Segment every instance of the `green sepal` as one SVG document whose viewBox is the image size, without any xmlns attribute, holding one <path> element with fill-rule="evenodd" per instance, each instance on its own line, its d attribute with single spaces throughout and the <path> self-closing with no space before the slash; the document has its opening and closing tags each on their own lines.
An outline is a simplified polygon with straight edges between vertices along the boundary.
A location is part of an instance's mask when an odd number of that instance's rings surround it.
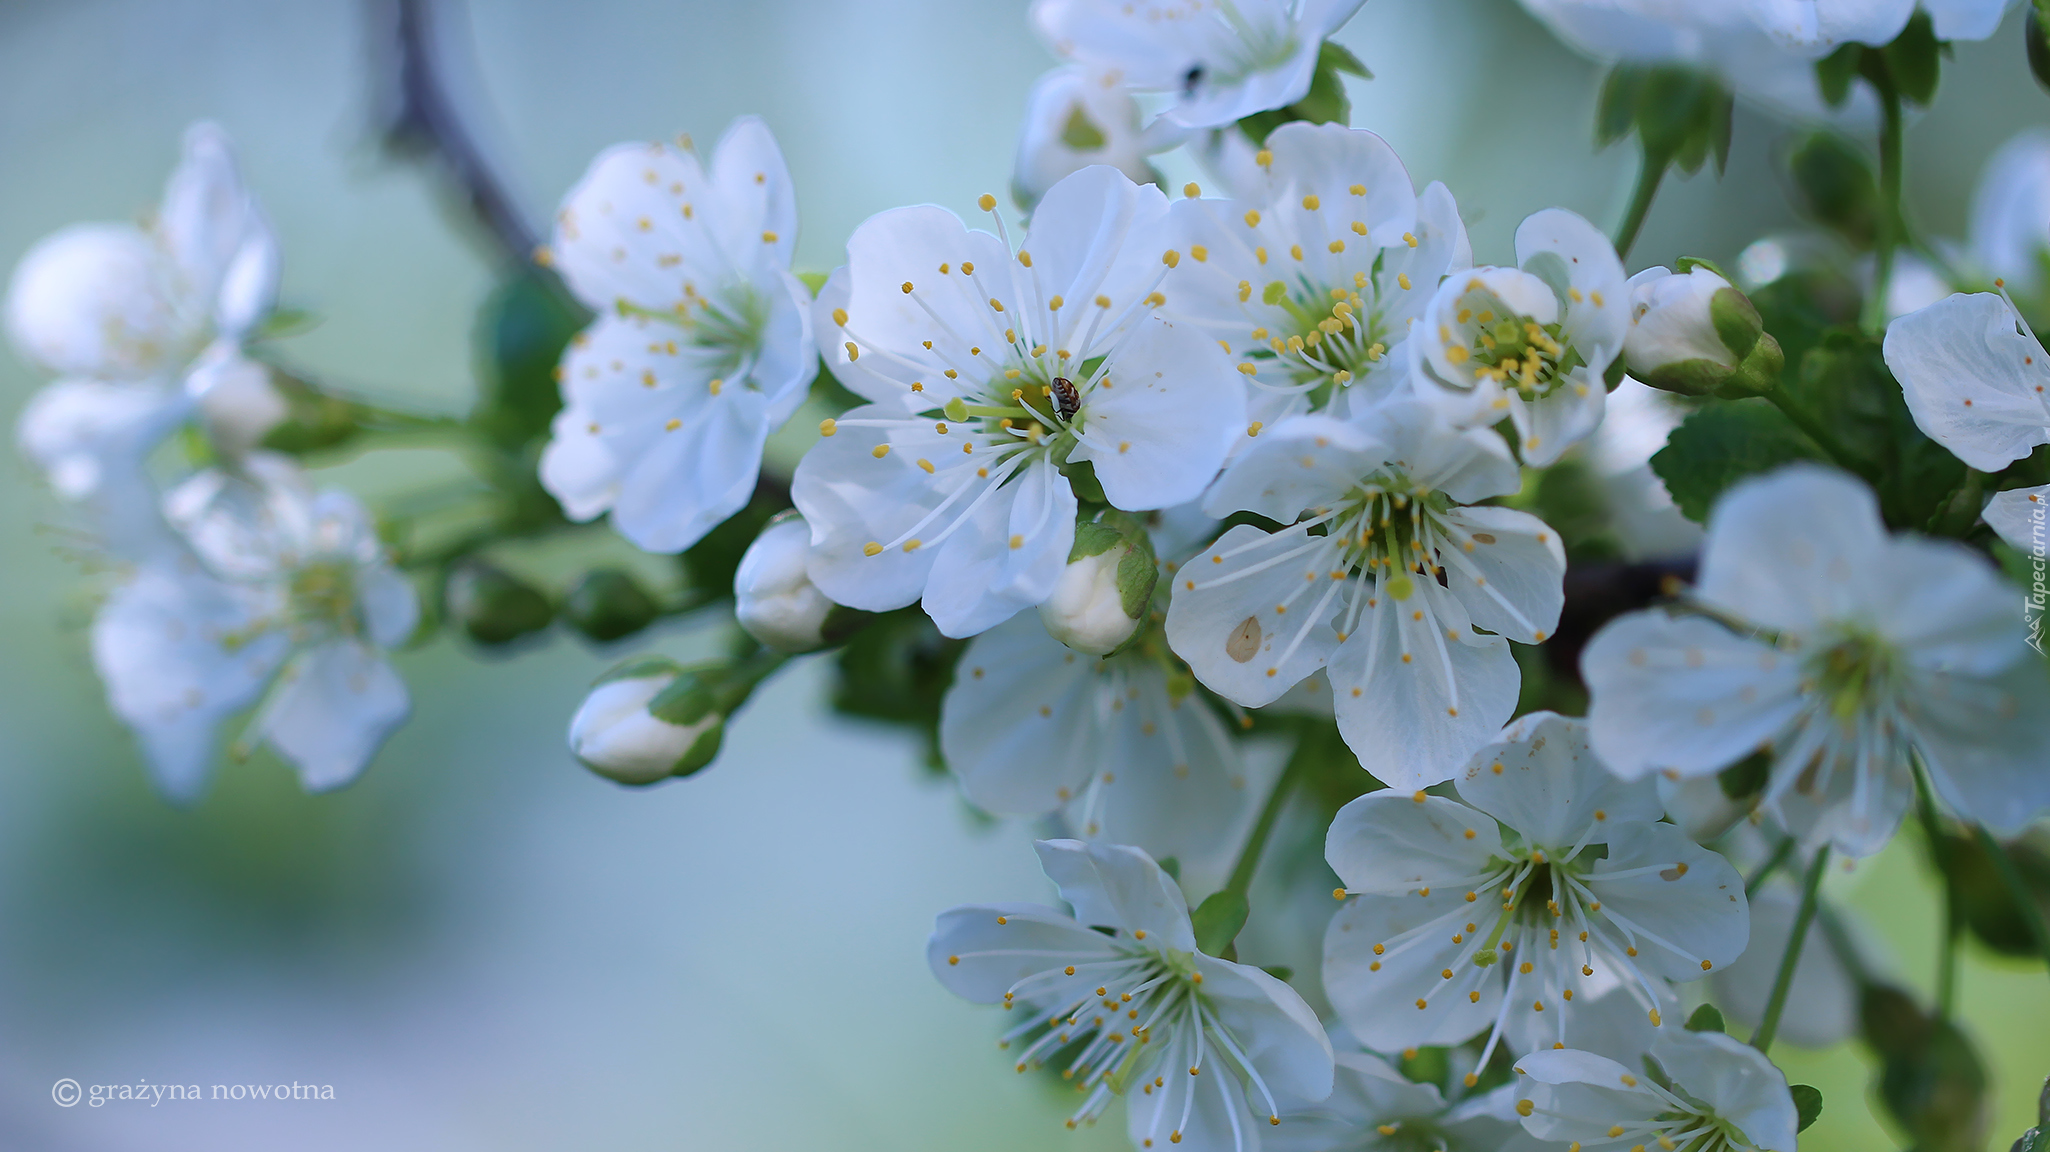
<svg viewBox="0 0 2050 1152">
<path fill-rule="evenodd" d="M 686 666 L 680 669 L 675 680 L 650 700 L 645 710 L 655 718 L 676 726 L 687 727 L 696 724 L 719 709 L 717 686 L 725 679 L 727 666 L 725 661 L 709 661 Z"/>
<path fill-rule="evenodd" d="M 1704 1003 L 1691 1013 L 1685 1023 L 1685 1028 L 1692 1032 L 1725 1032 L 1726 1028 L 1723 1014 L 1713 1005 Z"/>
<path fill-rule="evenodd" d="M 1857 249 L 1870 249 L 1878 236 L 1881 206 L 1876 178 L 1864 152 L 1847 139 L 1831 131 L 1817 129 L 1800 138 L 1788 153 L 1789 170 L 1805 214 L 1835 231 Z"/>
<path fill-rule="evenodd" d="M 270 340 L 299 335 L 317 328 L 323 322 L 320 315 L 309 310 L 289 308 L 273 308 L 258 324 L 248 338 L 252 341 Z"/>
<path fill-rule="evenodd" d="M 1680 256 L 1675 263 L 1675 269 L 1678 274 L 1686 275 L 1698 268 L 1705 269 L 1728 282 L 1731 278 L 1714 262 L 1708 259 L 1694 256 Z"/>
<path fill-rule="evenodd" d="M 2037 82 L 2050 90 L 2050 0 L 2033 0 L 2026 15 L 2023 30 L 2028 65 Z"/>
<path fill-rule="evenodd" d="M 724 723 L 722 718 L 698 736 L 691 746 L 678 761 L 671 775 L 675 777 L 689 776 L 709 765 L 716 759 L 723 743 Z"/>
<path fill-rule="evenodd" d="M 1767 753 L 1757 752 L 1718 773 L 1717 778 L 1720 789 L 1725 797 L 1733 801 L 1738 801 L 1759 795 L 1765 788 L 1770 776 L 1771 760 Z"/>
<path fill-rule="evenodd" d="M 1078 521 L 1068 563 L 1101 555 L 1119 546 L 1128 550 L 1118 562 L 1115 572 L 1122 611 L 1131 619 L 1141 619 L 1147 614 L 1158 578 L 1158 566 L 1149 535 L 1141 521 L 1127 513 L 1112 509 L 1101 513 L 1093 519 Z"/>
<path fill-rule="evenodd" d="M 1284 965 L 1264 965 L 1260 968 L 1275 979 L 1287 982 L 1292 978 L 1294 971 L 1292 967 Z"/>
<path fill-rule="evenodd" d="M 1897 37 L 1879 52 L 1897 90 L 1902 97 L 1918 105 L 1927 107 L 1933 100 L 1939 83 L 1941 46 L 1934 33 L 1932 20 L 1926 11 L 1917 10 Z"/>
<path fill-rule="evenodd" d="M 1062 475 L 1069 481 L 1070 487 L 1077 499 L 1088 504 L 1107 505 L 1108 501 L 1094 470 L 1093 461 L 1067 459 L 1060 462 L 1057 466 Z"/>
<path fill-rule="evenodd" d="M 1858 73 L 1864 50 L 1861 44 L 1847 43 L 1814 64 L 1821 95 L 1831 108 L 1841 107 L 1848 97 L 1851 83 Z"/>
<path fill-rule="evenodd" d="M 1640 376 L 1641 382 L 1650 387 L 1680 395 L 1696 397 L 1712 395 L 1734 374 L 1734 369 L 1716 361 L 1704 359 L 1694 359 L 1666 364 Z"/>
<path fill-rule="evenodd" d="M 1795 1104 L 1798 1118 L 1797 1131 L 1804 1131 L 1819 1119 L 1823 1106 L 1823 1097 L 1819 1089 L 1807 1084 L 1791 1085 L 1789 1090 Z"/>
<path fill-rule="evenodd" d="M 1180 880 L 1180 863 L 1178 857 L 1172 856 L 1165 856 L 1156 861 L 1159 867 L 1171 878 L 1179 884 Z"/>
<path fill-rule="evenodd" d="M 1595 122 L 1595 141 L 1597 148 L 1607 147 L 1629 134 L 1635 122 L 1637 98 L 1643 84 L 1644 72 L 1640 66 L 1620 62 L 1609 70 L 1604 79 L 1598 100 Z"/>
<path fill-rule="evenodd" d="M 1335 41 L 1327 40 L 1321 45 L 1317 68 L 1331 70 L 1371 80 L 1374 74 L 1347 48 Z"/>
<path fill-rule="evenodd" d="M 1776 339 L 1768 333 L 1761 333 L 1730 378 L 1716 391 L 1718 396 L 1725 399 L 1739 399 L 1766 395 L 1778 386 L 1785 364 L 1785 357 Z"/>
<path fill-rule="evenodd" d="M 795 273 L 815 299 L 830 278 L 829 273 L 813 271 L 802 271 Z"/>
<path fill-rule="evenodd" d="M 548 627 L 555 615 L 554 607 L 543 593 L 497 566 L 474 556 L 458 562 L 445 577 L 441 599 L 448 618 L 461 625 L 473 642 L 489 646 L 505 644 Z"/>
<path fill-rule="evenodd" d="M 1711 294 L 1709 311 L 1711 320 L 1720 340 L 1731 353 L 1740 360 L 1750 352 L 1757 342 L 1763 330 L 1762 320 L 1756 308 L 1742 292 L 1733 287 L 1723 287 Z"/>
<path fill-rule="evenodd" d="M 1226 888 L 1212 894 L 1200 904 L 1191 917 L 1198 949 L 1209 955 L 1221 957 L 1249 918 L 1249 905 L 1244 894 Z"/>
<path fill-rule="evenodd" d="M 626 659 L 601 674 L 592 681 L 592 687 L 623 680 L 652 678 L 658 676 L 672 676 L 682 672 L 682 665 L 671 659 L 659 655 L 646 654 Z"/>
</svg>

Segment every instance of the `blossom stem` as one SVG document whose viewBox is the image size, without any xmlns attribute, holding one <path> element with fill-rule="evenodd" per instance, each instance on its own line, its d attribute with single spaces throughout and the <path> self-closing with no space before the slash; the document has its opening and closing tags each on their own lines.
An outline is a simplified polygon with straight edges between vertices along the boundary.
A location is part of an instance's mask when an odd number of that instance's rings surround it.
<svg viewBox="0 0 2050 1152">
<path fill-rule="evenodd" d="M 2050 927 L 2046 927 L 2041 911 L 2028 887 L 2004 847 L 1983 825 L 1974 825 L 1974 832 L 1982 849 L 1993 863 L 2002 880 L 2009 897 L 2019 912 L 2046 963 L 2050 965 Z"/>
<path fill-rule="evenodd" d="M 1885 327 L 1888 311 L 1887 301 L 1895 262 L 1895 254 L 1903 236 L 1902 197 L 1903 157 L 1903 113 L 1901 96 L 1889 73 L 1878 68 L 1877 87 L 1882 109 L 1879 186 L 1882 204 L 1877 238 L 1875 279 L 1864 308 L 1863 323 L 1868 330 L 1877 332 Z"/>
<path fill-rule="evenodd" d="M 1629 205 L 1614 241 L 1620 259 L 1626 259 L 1637 238 L 1669 164 L 1670 157 L 1665 150 L 1647 147 L 1643 151 L 1640 168 Z"/>
<path fill-rule="evenodd" d="M 1303 766 L 1312 759 L 1298 751 L 1288 762 L 1277 779 L 1245 843 L 1225 885 L 1225 890 L 1244 896 L 1248 891 L 1267 841 Z"/>
<path fill-rule="evenodd" d="M 1949 839 L 1942 827 L 1925 773 L 1918 763 L 1913 775 L 1917 796 L 1917 815 L 1925 836 L 1932 863 L 1941 877 L 1944 911 L 1936 991 L 1936 1008 L 1939 1018 L 1950 1017 L 1955 1001 L 1958 947 L 1963 926 L 1962 916 L 1951 877 Z"/>
<path fill-rule="evenodd" d="M 1825 872 L 1830 850 L 1826 845 L 1818 849 L 1806 875 L 1802 900 L 1796 915 L 1789 941 L 1782 956 L 1771 994 L 1760 1024 L 1749 1042 L 1762 1053 L 1769 1051 L 1781 1018 L 1806 936 L 1817 912 L 1820 883 Z"/>
<path fill-rule="evenodd" d="M 1780 868 L 1791 855 L 1796 845 L 1796 838 L 1789 835 L 1784 837 L 1768 858 L 1752 875 L 1745 883 L 1745 892 L 1747 899 L 1753 896 L 1757 890 L 1774 872 Z"/>
</svg>

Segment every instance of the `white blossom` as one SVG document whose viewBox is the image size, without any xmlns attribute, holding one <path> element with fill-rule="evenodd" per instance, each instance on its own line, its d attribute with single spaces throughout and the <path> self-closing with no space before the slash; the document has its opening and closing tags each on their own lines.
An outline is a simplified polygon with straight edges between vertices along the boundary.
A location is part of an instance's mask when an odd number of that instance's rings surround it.
<svg viewBox="0 0 2050 1152">
<path fill-rule="evenodd" d="M 1784 1075 L 1763 1053 L 1718 1032 L 1663 1028 L 1651 1047 L 1649 1067 L 1628 1067 L 1608 1057 L 1575 1049 L 1535 1051 L 1516 1062 L 1517 1109 L 1528 1132 L 1543 1140 L 1574 1143 L 1587 1152 L 1615 1152 L 1649 1146 L 1686 1148 L 1693 1152 L 1795 1152 L 1798 1115 Z"/>
<path fill-rule="evenodd" d="M 977 636 L 963 655 L 941 709 L 940 748 L 971 803 L 995 814 L 1019 816 L 1058 814 L 1076 837 L 1135 845 L 1159 857 L 1181 860 L 1186 875 L 1208 871 L 1237 848 L 1234 835 L 1251 803 L 1241 753 L 1221 721 L 1156 644 L 1101 661 L 1076 653 L 1049 637 L 1036 620 L 1022 615 Z"/>
<path fill-rule="evenodd" d="M 1612 770 L 1632 778 L 1657 770 L 1706 776 L 1763 750 L 1772 758 L 1762 805 L 1810 843 L 1832 842 L 1851 856 L 1869 855 L 1885 843 L 1912 800 L 1911 757 L 1924 765 L 1938 795 L 1965 818 L 2014 831 L 2050 804 L 2050 783 L 2038 769 L 2050 751 L 2050 713 L 2037 705 L 2050 693 L 2050 671 L 2026 646 L 2018 597 L 1983 557 L 1951 542 L 1886 533 L 1871 491 L 1847 475 L 1801 464 L 1734 485 L 1713 510 L 1691 608 L 1631 612 L 1605 626 L 1582 653 L 1595 749 Z"/>
<path fill-rule="evenodd" d="M 825 643 L 822 630 L 835 605 L 811 582 L 808 572 L 811 530 L 801 515 L 792 512 L 772 520 L 744 553 L 734 575 L 735 619 L 755 640 L 776 651 L 793 653 L 811 651 Z"/>
<path fill-rule="evenodd" d="M 1545 209 L 1525 219 L 1515 234 L 1516 267 L 1479 267 L 1449 276 L 1429 302 L 1419 322 L 1423 337 L 1408 341 L 1419 394 L 1434 399 L 1456 422 L 1492 426 L 1506 416 L 1514 424 L 1523 460 L 1539 467 L 1556 461 L 1568 447 L 1592 433 L 1602 418 L 1607 391 L 1604 376 L 1623 348 L 1630 317 L 1629 287 L 1610 240 L 1581 217 L 1562 209 Z"/>
<path fill-rule="evenodd" d="M 1047 599 L 1039 605 L 1039 616 L 1048 634 L 1063 645 L 1086 656 L 1104 656 L 1115 650 L 1135 633 L 1144 619 L 1144 608 L 1138 617 L 1127 614 L 1120 569 L 1131 550 L 1119 545 L 1101 553 L 1071 559 L 1063 569 Z"/>
<path fill-rule="evenodd" d="M 1474 750 L 1490 742 L 1516 706 L 1520 674 L 1506 642 L 1540 643 L 1555 627 L 1563 601 L 1564 552 L 1553 530 L 1525 512 L 1476 502 L 1518 490 L 1521 478 L 1500 437 L 1488 429 L 1450 430 L 1426 404 L 1403 399 L 1378 406 L 1353 423 L 1318 415 L 1295 416 L 1261 433 L 1205 497 L 1205 510 L 1220 517 L 1243 509 L 1291 526 L 1271 534 L 1251 525 L 1235 526 L 1177 571 L 1165 628 L 1172 648 L 1210 689 L 1248 708 L 1268 705 L 1317 670 L 1326 668 L 1340 730 L 1367 772 L 1405 791 L 1447 779 Z"/>
<path fill-rule="evenodd" d="M 1173 315 L 1190 317 L 1236 350 L 1253 370 L 1251 416 L 1265 426 L 1297 412 L 1331 408 L 1340 414 L 1403 389 L 1410 368 L 1403 343 L 1444 275 L 1471 266 L 1471 249 L 1456 206 L 1444 185 L 1433 183 L 1419 198 L 1394 150 L 1372 132 L 1296 121 L 1275 129 L 1256 158 L 1257 189 L 1232 201 L 1192 197 L 1174 203 L 1170 216 L 1191 257 L 1168 278 Z"/>
<path fill-rule="evenodd" d="M 1284 1115 L 1282 1126 L 1263 1140 L 1265 1152 L 1413 1152 L 1423 1148 L 1438 1152 L 1538 1152 L 1539 1146 L 1520 1129 L 1507 1086 L 1487 1093 L 1448 1100 L 1435 1084 L 1412 1081 L 1385 1060 L 1368 1052 L 1338 1051 L 1335 1056 L 1334 1090 L 1320 1103 Z"/>
<path fill-rule="evenodd" d="M 1698 265 L 1687 272 L 1677 274 L 1662 266 L 1645 269 L 1629 278 L 1630 301 L 1628 333 L 1625 338 L 1624 356 L 1632 374 L 1642 377 L 1658 369 L 1693 361 L 1704 361 L 1727 368 L 1735 368 L 1739 359 L 1723 342 L 1714 325 L 1710 309 L 1715 293 L 1730 287 L 1728 281 L 1710 269 Z"/>
<path fill-rule="evenodd" d="M 352 497 L 338 490 L 314 491 L 295 467 L 281 457 L 256 453 L 238 471 L 210 470 L 189 478 L 165 497 L 165 510 L 183 546 L 146 562 L 106 602 L 92 626 L 93 655 L 114 710 L 140 737 L 159 788 L 176 800 L 196 799 L 212 766 L 217 723 L 264 697 L 238 750 L 264 740 L 296 767 L 305 788 L 319 792 L 352 781 L 411 710 L 405 687 L 383 654 L 409 638 L 418 620 L 417 598 L 409 581 L 390 566 L 366 513 Z"/>
<path fill-rule="evenodd" d="M 228 139 L 217 126 L 201 122 L 187 130 L 180 166 L 171 175 L 159 211 L 148 225 L 81 223 L 42 239 L 24 256 L 11 277 L 5 308 L 7 332 L 28 360 L 61 377 L 31 400 L 17 428 L 19 446 L 45 471 L 60 496 L 93 504 L 112 548 L 138 551 L 123 528 L 148 517 L 155 490 L 138 482 L 141 457 L 182 421 L 199 419 L 220 453 L 239 457 L 284 417 L 283 403 L 269 384 L 267 370 L 244 356 L 241 348 L 273 306 L 278 260 L 274 237 L 238 171 Z"/>
<path fill-rule="evenodd" d="M 791 494 L 813 531 L 812 579 L 834 602 L 885 611 L 919 600 L 943 634 L 968 637 L 1048 598 L 1069 559 L 1078 504 L 1068 474 L 1087 464 L 1109 504 L 1127 510 L 1152 510 L 1190 501 L 1214 476 L 1244 419 L 1244 388 L 1227 355 L 1197 328 L 1158 318 L 1160 280 L 1182 256 L 1165 244 L 1165 198 L 1108 167 L 1092 166 L 1061 181 L 1043 198 L 1015 252 L 998 216 L 999 235 L 970 230 L 952 213 L 932 205 L 895 209 L 866 220 L 849 240 L 849 265 L 822 290 L 819 307 L 835 339 L 827 354 L 836 376 L 872 402 L 822 424 L 824 436 L 799 463 Z"/>
<path fill-rule="evenodd" d="M 818 367 L 807 288 L 789 271 L 797 224 L 793 188 L 781 151 L 761 120 L 743 116 L 730 126 L 706 165 L 689 144 L 622 144 L 602 152 L 565 200 L 546 259 L 599 318 L 573 339 L 558 369 L 564 401 L 541 462 L 541 480 L 573 519 L 588 520 L 609 511 L 617 531 L 648 552 L 681 552 L 747 503 L 755 488 L 764 441 L 801 403 Z"/>
<path fill-rule="evenodd" d="M 1657 1026 L 1670 981 L 1694 980 L 1743 953 L 1748 927 L 1743 881 L 1727 861 L 1660 821 L 1661 808 L 1652 781 L 1623 782 L 1611 775 L 1589 749 L 1584 723 L 1541 711 L 1524 717 L 1471 759 L 1456 782 L 1459 799 L 1389 790 L 1369 793 L 1343 807 L 1328 833 L 1327 858 L 1352 896 L 1325 932 L 1325 987 L 1343 1020 L 1368 1046 L 1384 1049 L 1459 1043 L 1480 1032 L 1489 1033 L 1482 1064 L 1506 1035 L 1514 1050 L 1579 1042 L 1575 1008 L 1619 986 Z"/>
<path fill-rule="evenodd" d="M 1111 73 L 1135 91 L 1172 93 L 1177 101 L 1164 115 L 1190 128 L 1225 127 L 1250 114 L 1288 106 L 1308 94 L 1322 44 L 1360 9 L 1361 0 L 1037 0 L 1030 11 L 1034 26 L 1056 55 Z"/>
<path fill-rule="evenodd" d="M 1182 890 L 1147 854 L 1131 847 L 1046 839 L 1035 844 L 1043 867 L 1075 914 L 1033 904 L 969 905 L 941 913 L 928 946 L 930 968 L 946 988 L 972 1002 L 1003 1005 L 1024 1018 L 1001 1039 L 1021 1074 L 1069 1044 L 1082 1044 L 1064 1072 L 1085 1094 L 1068 1123 L 1092 1122 L 1117 1094 L 1128 1099 L 1128 1134 L 1138 1148 L 1173 1146 L 1197 1151 L 1258 1149 L 1285 1109 L 1326 1098 L 1333 1086 L 1333 1049 L 1314 1013 L 1288 985 L 1261 970 L 1199 953 Z"/>
<path fill-rule="evenodd" d="M 2050 439 L 2050 357 L 2010 301 L 2000 294 L 1956 294 L 1891 323 L 1883 343 L 1887 365 L 1901 384 L 1906 402 L 1922 431 L 1975 469 L 1997 472 Z"/>
<path fill-rule="evenodd" d="M 1029 211 L 1058 180 L 1093 164 L 1114 166 L 1137 184 L 1158 181 L 1147 157 L 1179 142 L 1179 132 L 1166 133 L 1142 128 L 1140 106 L 1115 73 L 1094 70 L 1082 65 L 1063 65 L 1040 76 L 1029 93 L 1013 171 L 1012 190 L 1014 199 Z"/>
<path fill-rule="evenodd" d="M 2050 129 L 2028 128 L 2007 141 L 1989 159 L 1974 192 L 1970 208 L 1968 233 L 1971 254 L 1983 269 L 2029 295 L 2044 290 L 2045 259 L 2050 259 Z"/>
</svg>

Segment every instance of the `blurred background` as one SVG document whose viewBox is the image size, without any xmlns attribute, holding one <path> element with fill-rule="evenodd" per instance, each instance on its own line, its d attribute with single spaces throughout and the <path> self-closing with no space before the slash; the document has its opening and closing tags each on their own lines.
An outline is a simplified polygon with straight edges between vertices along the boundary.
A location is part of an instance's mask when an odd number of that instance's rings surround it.
<svg viewBox="0 0 2050 1152">
<path fill-rule="evenodd" d="M 587 774 L 563 750 L 563 726 L 592 675 L 618 656 L 560 634 L 488 659 L 450 638 L 400 657 L 417 714 L 352 789 L 312 798 L 268 755 L 225 765 L 209 797 L 189 812 L 161 804 L 103 702 L 85 650 L 88 580 L 55 531 L 53 500 L 11 455 L 0 471 L 0 1147 L 40 1150 L 731 1148 L 1124 1148 L 1121 1122 L 1077 1135 L 1060 1130 L 1069 1097 L 985 1051 L 996 1022 L 941 991 L 924 968 L 932 914 L 959 902 L 1047 898 L 1023 827 L 977 823 L 909 739 L 827 714 L 821 668 L 800 661 L 743 711 L 716 766 L 692 780 L 631 792 Z M 211 117 L 229 130 L 285 251 L 283 302 L 322 319 L 284 347 L 299 368 L 382 401 L 458 413 L 472 393 L 475 311 L 496 282 L 500 257 L 431 171 L 377 147 L 390 10 L 347 0 L 8 0 L 0 15 L 0 264 L 75 219 L 130 219 L 154 203 L 188 121 Z M 1052 61 L 1028 31 L 1022 0 L 926 0 L 562 3 L 437 4 L 437 48 L 476 136 L 535 227 L 604 145 L 689 131 L 710 142 L 737 113 L 765 116 L 789 157 L 803 218 L 799 267 L 829 270 L 851 228 L 875 210 L 926 200 L 967 212 L 980 192 L 1004 190 L 1027 86 Z M 1595 154 L 1589 129 L 1600 69 L 1567 52 L 1508 0 L 1371 0 L 1340 37 L 1377 75 L 1351 84 L 1355 124 L 1386 135 L 1418 181 L 1445 180 L 1468 215 L 1478 261 L 1506 260 L 1517 221 L 1555 203 L 1613 224 L 1637 161 L 1627 146 Z M 1913 214 L 1934 235 L 1959 236 L 1976 173 L 1999 142 L 2050 113 L 2010 26 L 1988 42 L 1959 45 L 1936 107 L 1909 130 Z M 1740 110 L 1728 173 L 1667 184 L 1631 267 L 1690 253 L 1728 261 L 1752 238 L 1794 224 L 1775 157 L 1783 127 Z M 1996 1066 L 1996 1145 L 2028 1126 L 2050 1051 L 2040 968 L 1969 951 L 1960 1006 Z M 1913 836 L 1831 883 L 1873 922 L 1904 976 L 1927 988 L 1936 941 L 1936 897 Z M 55 1107 L 49 1089 L 60 1076 L 97 1084 L 307 1083 L 333 1086 L 333 1101 Z M 1804 1147 L 1892 1147 L 1862 1106 L 1866 1057 L 1849 1046 L 1816 1054 L 1781 1049 L 1792 1079 L 1821 1086 L 1827 1107 Z M 373 497 L 447 465 L 384 452 L 339 468 L 333 478 Z M 12 355 L 0 357 L 0 405 L 10 417 L 41 381 Z M 685 656 L 713 642 L 683 626 L 627 643 Z"/>
</svg>

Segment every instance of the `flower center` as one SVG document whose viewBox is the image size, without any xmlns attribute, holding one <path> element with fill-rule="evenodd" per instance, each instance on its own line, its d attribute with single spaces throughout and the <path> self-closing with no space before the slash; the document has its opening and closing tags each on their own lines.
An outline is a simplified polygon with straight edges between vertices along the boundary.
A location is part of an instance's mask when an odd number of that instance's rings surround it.
<svg viewBox="0 0 2050 1152">
<path fill-rule="evenodd" d="M 1383 317 L 1384 310 L 1376 287 L 1380 277 L 1382 257 L 1376 256 L 1373 274 L 1355 272 L 1353 288 L 1316 286 L 1301 278 L 1294 289 L 1281 279 L 1270 282 L 1262 292 L 1262 302 L 1282 310 L 1289 328 L 1281 334 L 1262 326 L 1251 330 L 1251 339 L 1265 342 L 1271 353 L 1290 369 L 1297 390 L 1311 390 L 1314 405 L 1327 401 L 1331 386 L 1341 386 L 1369 371 L 1386 354 L 1388 334 Z"/>
<path fill-rule="evenodd" d="M 294 569 L 287 582 L 288 616 L 293 626 L 350 635 L 358 630 L 356 603 L 357 595 L 354 566 L 341 560 L 317 560 Z"/>
<path fill-rule="evenodd" d="M 1901 679 L 1901 672 L 1895 648 L 1881 637 L 1863 630 L 1846 632 L 1811 659 L 1809 671 L 1831 715 L 1840 721 L 1849 722 L 1862 713 L 1882 708 L 1897 697 Z"/>
<path fill-rule="evenodd" d="M 736 279 L 714 288 L 709 294 L 699 291 L 694 283 L 684 284 L 684 299 L 668 311 L 645 309 L 620 297 L 615 308 L 622 317 L 637 316 L 682 328 L 689 346 L 711 355 L 711 369 L 719 379 L 739 382 L 750 389 L 758 387 L 750 375 L 759 360 L 763 334 L 769 320 L 770 305 L 746 280 Z"/>
<path fill-rule="evenodd" d="M 1448 360 L 1457 367 L 1472 362 L 1474 374 L 1515 390 L 1527 401 L 1550 396 L 1583 361 L 1578 350 L 1565 343 L 1562 323 L 1522 314 L 1476 279 L 1457 300 L 1452 324 L 1442 324 L 1439 333 Z"/>
</svg>

